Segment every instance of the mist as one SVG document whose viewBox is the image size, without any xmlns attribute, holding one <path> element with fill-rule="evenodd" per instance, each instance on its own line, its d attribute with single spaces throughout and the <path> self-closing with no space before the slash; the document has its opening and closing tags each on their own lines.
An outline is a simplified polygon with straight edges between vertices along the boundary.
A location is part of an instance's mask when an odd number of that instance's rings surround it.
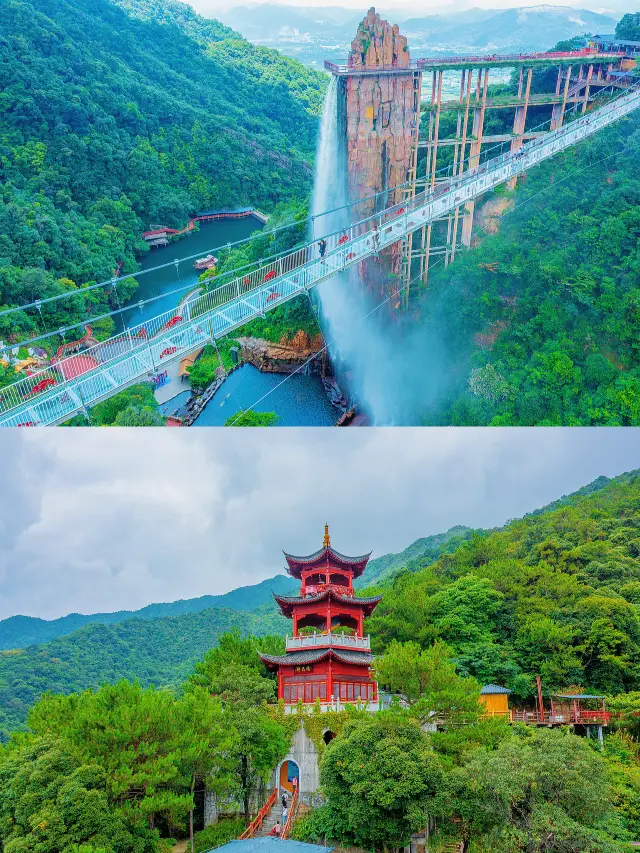
<svg viewBox="0 0 640 853">
<path fill-rule="evenodd" d="M 414 315 L 396 313 L 391 305 L 385 274 L 366 292 L 356 266 L 324 282 L 317 289 L 324 335 L 339 383 L 374 425 L 420 425 L 426 412 L 436 412 L 452 383 L 438 323 L 433 320 L 416 324 Z M 347 163 L 339 137 L 337 80 L 333 76 L 325 99 L 318 144 L 312 206 L 312 239 L 341 230 L 349 226 L 347 208 Z M 432 306 L 431 317 L 437 315 Z"/>
</svg>

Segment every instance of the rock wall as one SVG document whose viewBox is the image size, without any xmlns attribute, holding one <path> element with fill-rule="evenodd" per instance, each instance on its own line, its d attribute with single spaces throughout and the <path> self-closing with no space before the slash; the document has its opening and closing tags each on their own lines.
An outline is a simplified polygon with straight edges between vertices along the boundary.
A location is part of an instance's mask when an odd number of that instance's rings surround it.
<svg viewBox="0 0 640 853">
<path fill-rule="evenodd" d="M 359 27 L 347 62 L 352 69 L 367 72 L 379 69 L 381 74 L 350 74 L 340 80 L 343 87 L 342 122 L 346 136 L 349 199 L 354 200 L 392 189 L 405 182 L 410 163 L 418 116 L 420 92 L 414 89 L 414 74 L 383 73 L 392 69 L 408 68 L 410 59 L 405 36 L 400 35 L 398 25 L 392 26 L 371 8 Z M 378 198 L 377 209 L 400 201 L 402 193 L 390 191 L 386 197 Z M 354 212 L 358 219 L 370 215 L 377 208 L 372 201 L 358 207 Z"/>
</svg>

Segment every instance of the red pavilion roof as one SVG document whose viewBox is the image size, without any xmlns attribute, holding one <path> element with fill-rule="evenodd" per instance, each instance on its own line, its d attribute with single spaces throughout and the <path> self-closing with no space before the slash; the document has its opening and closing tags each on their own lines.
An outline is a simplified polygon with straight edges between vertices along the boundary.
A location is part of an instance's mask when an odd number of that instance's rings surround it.
<svg viewBox="0 0 640 853">
<path fill-rule="evenodd" d="M 313 664 L 321 661 L 329 657 L 349 664 L 372 665 L 373 657 L 370 653 L 352 650 L 338 650 L 330 647 L 325 649 L 313 650 L 293 651 L 285 655 L 277 656 L 258 653 L 261 659 L 269 669 L 276 669 L 280 666 L 287 665 Z"/>
<path fill-rule="evenodd" d="M 349 557 L 338 552 L 329 545 L 308 556 L 294 556 L 283 552 L 288 566 L 288 574 L 300 580 L 301 571 L 312 568 L 324 569 L 329 567 L 352 572 L 354 577 L 358 577 L 363 573 L 372 552 L 356 557 Z"/>
</svg>

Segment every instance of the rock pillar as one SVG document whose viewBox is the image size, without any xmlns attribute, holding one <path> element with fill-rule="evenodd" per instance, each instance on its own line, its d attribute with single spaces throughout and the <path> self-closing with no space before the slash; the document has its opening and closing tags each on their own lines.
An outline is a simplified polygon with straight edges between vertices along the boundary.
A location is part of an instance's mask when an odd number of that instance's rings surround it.
<svg viewBox="0 0 640 853">
<path fill-rule="evenodd" d="M 377 200 L 358 205 L 353 216 L 359 219 L 402 200 L 403 192 L 394 188 L 405 183 L 410 169 L 417 136 L 420 101 L 420 73 L 412 73 L 406 38 L 399 33 L 399 28 L 383 21 L 372 7 L 362 22 L 352 43 L 348 60 L 349 72 L 342 80 L 344 91 L 342 123 L 346 134 L 348 189 L 350 201 L 383 193 Z"/>
</svg>

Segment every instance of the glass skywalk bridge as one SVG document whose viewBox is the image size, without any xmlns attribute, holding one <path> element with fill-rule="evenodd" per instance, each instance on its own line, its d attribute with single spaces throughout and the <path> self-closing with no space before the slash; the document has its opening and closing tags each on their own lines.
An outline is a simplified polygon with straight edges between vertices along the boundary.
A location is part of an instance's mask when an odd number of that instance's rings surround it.
<svg viewBox="0 0 640 853">
<path fill-rule="evenodd" d="M 43 426 L 59 424 L 119 391 L 164 369 L 167 364 L 224 335 L 380 251 L 446 214 L 461 204 L 474 199 L 612 123 L 640 106 L 640 83 L 636 83 L 622 94 L 596 110 L 522 146 L 518 152 L 501 155 L 437 187 L 419 194 L 409 202 L 391 207 L 342 231 L 327 235 L 325 257 L 320 256 L 318 242 L 312 242 L 186 303 L 174 312 L 166 312 L 117 336 L 59 360 L 53 365 L 0 390 L 0 426 Z"/>
</svg>

